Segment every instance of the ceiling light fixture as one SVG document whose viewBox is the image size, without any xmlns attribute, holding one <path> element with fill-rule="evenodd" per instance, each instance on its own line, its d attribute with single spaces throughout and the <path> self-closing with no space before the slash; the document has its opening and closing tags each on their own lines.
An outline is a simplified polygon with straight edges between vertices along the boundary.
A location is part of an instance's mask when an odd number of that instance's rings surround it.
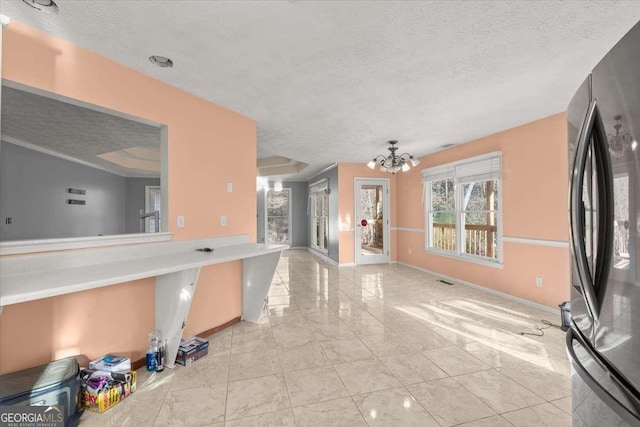
<svg viewBox="0 0 640 427">
<path fill-rule="evenodd" d="M 411 166 L 416 167 L 420 162 L 420 160 L 416 159 L 411 155 L 407 153 L 401 155 L 397 155 L 396 152 L 399 148 L 395 145 L 399 142 L 396 140 L 387 141 L 392 146 L 387 149 L 391 152 L 388 156 L 379 155 L 367 163 L 367 165 L 370 169 L 374 169 L 378 163 L 380 166 L 380 171 L 387 172 L 394 174 L 401 170 L 405 172 L 409 170 Z"/>
<path fill-rule="evenodd" d="M 46 13 L 58 13 L 59 9 L 58 5 L 52 0 L 23 0 L 23 2 L 33 8 Z"/>
<path fill-rule="evenodd" d="M 611 134 L 608 135 L 608 140 L 609 146 L 611 153 L 615 156 L 621 156 L 624 152 L 629 150 L 632 145 L 633 139 L 630 134 L 626 133 L 620 133 L 621 125 L 620 121 L 622 117 L 621 115 L 617 115 L 613 117 L 617 122 L 614 126 L 616 131 L 615 135 Z"/>
<path fill-rule="evenodd" d="M 155 55 L 153 55 L 149 57 L 150 62 L 154 63 L 153 64 L 159 66 L 157 67 L 168 68 L 173 67 L 174 63 L 171 59 L 163 56 Z"/>
</svg>

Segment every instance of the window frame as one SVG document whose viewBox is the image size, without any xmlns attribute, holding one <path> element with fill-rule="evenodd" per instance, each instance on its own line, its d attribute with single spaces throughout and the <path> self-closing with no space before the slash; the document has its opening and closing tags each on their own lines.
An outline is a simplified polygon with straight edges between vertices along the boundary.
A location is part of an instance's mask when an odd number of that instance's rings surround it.
<svg viewBox="0 0 640 427">
<path fill-rule="evenodd" d="M 309 195 L 308 214 L 310 218 L 310 233 L 309 246 L 313 249 L 324 254 L 328 254 L 329 238 L 329 192 L 327 179 L 323 179 L 309 185 Z M 314 243 L 317 237 L 316 220 L 319 218 L 326 218 L 326 224 L 324 228 L 327 238 L 327 243 L 325 247 L 321 245 L 315 245 Z M 326 200 L 326 215 L 316 216 L 318 199 L 323 198 Z M 322 241 L 324 244 L 324 235 L 317 241 Z"/>
<path fill-rule="evenodd" d="M 470 262 L 501 269 L 503 268 L 503 234 L 502 229 L 503 225 L 502 216 L 504 191 L 502 185 L 502 153 L 498 151 L 456 161 L 431 168 L 423 169 L 423 186 L 424 206 L 423 210 L 424 220 L 424 252 L 455 259 Z M 496 246 L 497 258 L 492 258 L 466 253 L 463 240 L 463 233 L 465 232 L 464 215 L 468 210 L 463 210 L 463 187 L 470 182 L 484 182 L 496 179 L 498 188 L 497 209 L 495 214 L 497 223 L 496 231 L 497 237 Z M 439 249 L 432 246 L 433 239 L 432 204 L 432 182 L 439 181 L 453 178 L 455 195 L 455 243 L 456 247 L 455 251 Z M 480 166 L 488 161 L 498 162 L 499 171 L 495 171 L 496 165 L 492 165 L 492 172 L 498 176 L 482 177 L 476 181 L 465 180 L 457 181 L 456 169 Z"/>
<path fill-rule="evenodd" d="M 293 205 L 292 196 L 292 188 L 275 188 L 271 187 L 265 190 L 265 217 L 264 215 L 265 221 L 264 231 L 265 237 L 265 244 L 282 244 L 291 245 L 293 240 L 292 237 L 292 203 Z M 283 216 L 269 216 L 269 192 L 286 192 L 288 195 L 288 211 L 287 236 L 287 240 L 283 242 L 269 242 L 269 218 L 278 218 L 276 217 L 286 218 Z"/>
</svg>

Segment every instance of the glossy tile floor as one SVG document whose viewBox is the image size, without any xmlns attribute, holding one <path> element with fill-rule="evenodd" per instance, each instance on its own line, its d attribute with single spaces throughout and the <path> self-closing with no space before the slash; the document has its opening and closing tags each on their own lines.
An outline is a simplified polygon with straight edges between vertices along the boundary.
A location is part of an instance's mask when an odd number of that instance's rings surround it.
<svg viewBox="0 0 640 427">
<path fill-rule="evenodd" d="M 571 425 L 570 368 L 564 352 L 564 333 L 556 328 L 546 328 L 544 336 L 520 335 L 520 331 L 534 333 L 542 318 L 557 324 L 559 317 L 473 288 L 444 284 L 427 274 L 398 264 L 339 268 L 306 251 L 294 250 L 283 253 L 272 285 L 267 307 L 259 325 L 243 322 L 210 336 L 210 355 L 189 367 L 180 367 L 151 375 L 139 370 L 139 390 L 102 415 L 86 411 L 81 420 L 84 426 L 399 426 L 567 426 Z"/>
</svg>

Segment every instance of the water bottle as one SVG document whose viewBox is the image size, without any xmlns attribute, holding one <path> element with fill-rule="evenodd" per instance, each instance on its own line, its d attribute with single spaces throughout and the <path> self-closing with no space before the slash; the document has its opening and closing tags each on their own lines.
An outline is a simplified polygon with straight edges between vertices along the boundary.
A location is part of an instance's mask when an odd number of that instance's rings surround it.
<svg viewBox="0 0 640 427">
<path fill-rule="evenodd" d="M 157 354 L 157 364 L 156 371 L 161 373 L 164 369 L 165 359 L 165 354 L 166 340 L 165 338 L 164 342 L 159 344 Z"/>
<path fill-rule="evenodd" d="M 157 363 L 158 341 L 157 334 L 154 332 L 149 334 L 149 344 L 147 349 L 146 358 L 146 367 L 147 371 L 153 372 L 157 370 Z"/>
</svg>

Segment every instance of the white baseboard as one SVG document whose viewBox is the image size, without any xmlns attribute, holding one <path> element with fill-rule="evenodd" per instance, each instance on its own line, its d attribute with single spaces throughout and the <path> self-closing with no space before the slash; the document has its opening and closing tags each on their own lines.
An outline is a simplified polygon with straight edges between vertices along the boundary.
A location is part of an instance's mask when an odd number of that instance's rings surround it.
<svg viewBox="0 0 640 427">
<path fill-rule="evenodd" d="M 340 266 L 338 267 L 356 267 L 359 265 L 355 263 L 342 263 L 338 265 Z M 386 264 L 398 264 L 398 261 L 390 261 Z M 362 266 L 366 266 L 371 264 L 362 264 Z"/>
<path fill-rule="evenodd" d="M 326 254 L 317 251 L 309 247 L 305 247 L 300 249 L 305 249 L 310 253 L 332 264 L 337 266 L 340 265 L 336 261 L 332 259 Z"/>
<path fill-rule="evenodd" d="M 353 267 L 357 265 L 354 263 L 340 263 L 339 266 L 339 267 L 343 268 L 341 267 Z"/>
<path fill-rule="evenodd" d="M 522 298 L 514 296 L 510 294 L 498 291 L 484 286 L 439 273 L 402 262 L 398 262 L 398 264 L 421 271 L 452 282 L 480 290 L 512 300 L 522 304 L 530 306 L 555 315 L 560 315 L 560 308 L 556 309 Z"/>
</svg>

